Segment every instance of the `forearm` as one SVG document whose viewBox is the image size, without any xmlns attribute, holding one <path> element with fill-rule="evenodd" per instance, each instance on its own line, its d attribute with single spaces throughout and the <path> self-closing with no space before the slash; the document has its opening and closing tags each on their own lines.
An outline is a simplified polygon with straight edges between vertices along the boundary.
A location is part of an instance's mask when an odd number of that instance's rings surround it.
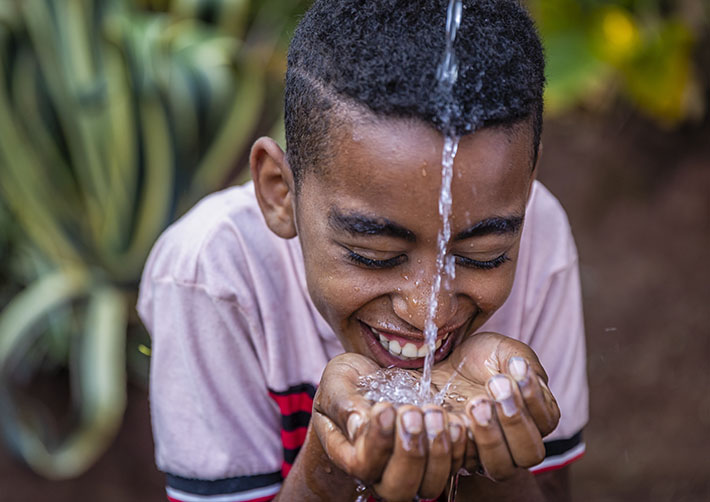
<svg viewBox="0 0 710 502">
<path fill-rule="evenodd" d="M 332 464 L 313 430 L 310 427 L 305 442 L 275 501 L 285 502 L 289 501 L 318 502 L 326 500 L 336 502 L 341 501 L 350 502 L 356 499 L 356 485 L 352 478 Z"/>
</svg>

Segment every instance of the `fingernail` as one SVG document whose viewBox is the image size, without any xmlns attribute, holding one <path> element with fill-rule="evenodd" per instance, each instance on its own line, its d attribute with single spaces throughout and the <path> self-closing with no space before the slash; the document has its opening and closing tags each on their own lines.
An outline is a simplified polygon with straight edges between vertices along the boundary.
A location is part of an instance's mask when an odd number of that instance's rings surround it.
<svg viewBox="0 0 710 502">
<path fill-rule="evenodd" d="M 410 434 L 418 434 L 422 432 L 422 426 L 423 426 L 421 414 L 414 410 L 405 412 L 402 416 L 402 424 L 406 432 Z"/>
<path fill-rule="evenodd" d="M 355 439 L 359 430 L 360 426 L 361 426 L 363 421 L 362 416 L 356 412 L 351 414 L 348 418 L 347 425 L 347 429 L 349 437 L 351 441 Z"/>
<path fill-rule="evenodd" d="M 509 361 L 509 370 L 514 379 L 519 382 L 524 380 L 527 375 L 527 370 L 528 366 L 526 361 L 521 357 L 512 357 Z"/>
<path fill-rule="evenodd" d="M 487 401 L 483 400 L 473 405 L 471 411 L 474 418 L 477 423 L 482 426 L 486 426 L 490 423 L 492 416 L 491 404 Z"/>
<path fill-rule="evenodd" d="M 512 387 L 510 382 L 508 378 L 502 375 L 497 375 L 489 379 L 489 387 L 495 399 L 499 401 L 509 398 L 512 394 Z"/>
<path fill-rule="evenodd" d="M 394 409 L 390 407 L 381 412 L 378 417 L 378 420 L 383 431 L 388 433 L 392 431 L 394 427 L 394 421 L 396 415 Z"/>
<path fill-rule="evenodd" d="M 513 416 L 517 411 L 517 406 L 514 398 L 512 394 L 512 385 L 509 379 L 502 375 L 496 375 L 489 380 L 489 387 L 496 400 L 501 406 L 503 413 L 508 417 Z"/>
<path fill-rule="evenodd" d="M 450 427 L 450 434 L 451 440 L 454 444 L 458 441 L 461 436 L 461 427 L 457 424 L 451 424 Z"/>
<path fill-rule="evenodd" d="M 440 411 L 436 410 L 437 411 L 427 411 L 424 416 L 424 418 L 428 436 L 433 437 L 439 435 L 443 431 L 444 427 L 444 419 L 443 415 Z"/>
</svg>

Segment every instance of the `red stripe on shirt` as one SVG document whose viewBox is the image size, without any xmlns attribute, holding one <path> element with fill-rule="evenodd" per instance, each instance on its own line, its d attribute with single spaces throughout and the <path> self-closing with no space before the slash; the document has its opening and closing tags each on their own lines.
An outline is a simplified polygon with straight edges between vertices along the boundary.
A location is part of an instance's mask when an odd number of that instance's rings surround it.
<svg viewBox="0 0 710 502">
<path fill-rule="evenodd" d="M 304 412 L 311 413 L 313 404 L 313 399 L 307 392 L 303 392 L 285 395 L 278 395 L 272 392 L 269 392 L 269 396 L 276 401 L 282 415 L 290 415 L 294 413 L 302 411 Z"/>
<path fill-rule="evenodd" d="M 304 426 L 305 427 L 300 427 L 292 431 L 281 430 L 281 437 L 284 448 L 289 449 L 295 449 L 300 448 L 304 444 L 308 428 Z"/>
<path fill-rule="evenodd" d="M 293 465 L 283 461 L 281 470 L 282 476 L 285 479 L 288 475 Z"/>
<path fill-rule="evenodd" d="M 275 495 L 270 495 L 246 500 L 242 502 L 267 502 L 272 501 L 275 497 L 277 495 L 273 494 Z M 181 500 L 173 497 L 167 496 L 167 500 L 170 502 L 185 502 Z"/>
<path fill-rule="evenodd" d="M 560 469 L 564 467 L 581 458 L 585 453 L 585 451 L 583 451 L 578 454 L 574 456 L 559 464 L 552 465 L 542 468 L 538 470 L 534 470 L 533 473 L 535 475 Z"/>
<path fill-rule="evenodd" d="M 417 501 L 422 502 L 437 502 L 438 499 L 422 499 L 418 498 Z M 378 502 L 371 494 L 368 499 L 368 502 Z"/>
</svg>

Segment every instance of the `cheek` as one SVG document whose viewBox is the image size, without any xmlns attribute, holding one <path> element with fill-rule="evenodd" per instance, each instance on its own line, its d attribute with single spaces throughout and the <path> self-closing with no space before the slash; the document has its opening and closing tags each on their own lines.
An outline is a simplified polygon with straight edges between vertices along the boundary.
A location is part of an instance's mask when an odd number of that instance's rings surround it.
<svg viewBox="0 0 710 502">
<path fill-rule="evenodd" d="M 507 299 L 512 289 L 516 273 L 519 251 L 519 240 L 508 254 L 511 260 L 499 269 L 491 270 L 482 282 L 483 298 L 479 307 L 489 313 L 500 308 Z"/>
<path fill-rule="evenodd" d="M 509 270 L 502 270 L 487 274 L 483 277 L 477 280 L 475 290 L 472 295 L 476 301 L 477 307 L 481 314 L 490 314 L 502 306 L 508 297 L 512 288 L 514 277 L 514 264 L 508 264 Z"/>
<path fill-rule="evenodd" d="M 366 287 L 359 281 L 357 273 L 349 273 L 349 267 L 343 265 L 341 261 L 330 256 L 323 256 L 318 260 L 314 260 L 306 264 L 306 272 L 308 279 L 308 285 L 309 293 L 317 309 L 335 330 L 343 329 L 345 324 L 350 316 L 369 300 L 368 292 Z"/>
</svg>

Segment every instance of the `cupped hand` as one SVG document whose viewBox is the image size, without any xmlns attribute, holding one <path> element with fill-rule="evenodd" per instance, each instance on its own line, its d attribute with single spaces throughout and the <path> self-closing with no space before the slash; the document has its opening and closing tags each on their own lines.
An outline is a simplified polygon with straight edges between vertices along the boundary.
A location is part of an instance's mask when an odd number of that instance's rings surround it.
<svg viewBox="0 0 710 502">
<path fill-rule="evenodd" d="M 493 333 L 480 333 L 469 337 L 453 351 L 448 358 L 435 366 L 432 375 L 433 384 L 439 389 L 447 388 L 444 407 L 449 410 L 450 416 L 457 415 L 463 418 L 469 431 L 465 454 L 463 458 L 463 467 L 470 472 L 479 471 L 496 480 L 506 479 L 515 473 L 516 468 L 526 468 L 536 465 L 544 459 L 545 451 L 542 438 L 555 428 L 560 418 L 559 408 L 547 384 L 547 376 L 536 355 L 527 345 L 505 336 Z"/>
<path fill-rule="evenodd" d="M 375 362 L 360 354 L 346 353 L 331 360 L 324 371 L 314 402 L 312 425 L 327 455 L 338 468 L 372 488 L 381 497 L 389 501 L 410 501 L 418 495 L 423 498 L 433 498 L 441 495 L 454 467 L 457 471 L 463 463 L 467 438 L 462 417 L 449 415 L 441 406 L 428 405 L 421 408 L 411 405 L 404 405 L 396 408 L 390 403 L 370 403 L 362 394 L 358 386 L 358 380 L 381 369 Z"/>
</svg>

